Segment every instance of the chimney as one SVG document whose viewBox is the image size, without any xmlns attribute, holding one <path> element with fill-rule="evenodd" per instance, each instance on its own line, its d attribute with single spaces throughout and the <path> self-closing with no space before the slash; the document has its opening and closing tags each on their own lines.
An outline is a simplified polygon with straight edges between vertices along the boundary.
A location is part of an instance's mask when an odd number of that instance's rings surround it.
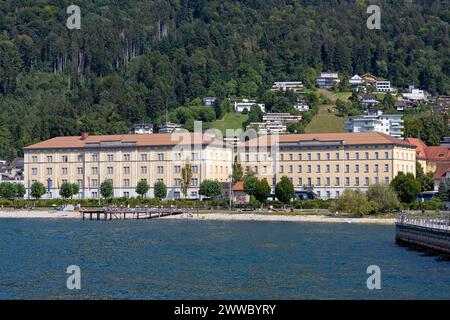
<svg viewBox="0 0 450 320">
<path fill-rule="evenodd" d="M 84 131 L 81 135 L 81 140 L 85 140 L 89 137 L 89 133 L 85 132 Z"/>
</svg>

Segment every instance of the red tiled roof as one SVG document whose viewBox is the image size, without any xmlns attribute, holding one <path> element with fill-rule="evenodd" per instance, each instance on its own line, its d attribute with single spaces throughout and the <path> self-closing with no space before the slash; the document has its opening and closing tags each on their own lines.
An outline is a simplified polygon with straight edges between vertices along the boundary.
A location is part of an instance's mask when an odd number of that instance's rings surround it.
<svg viewBox="0 0 450 320">
<path fill-rule="evenodd" d="M 244 191 L 244 182 L 242 181 L 238 182 L 233 186 L 233 191 L 236 192 Z"/>
<path fill-rule="evenodd" d="M 348 132 L 346 133 L 331 133 L 309 134 L 292 134 L 269 136 L 263 136 L 247 141 L 246 145 L 251 147 L 262 146 L 269 146 L 278 143 L 289 143 L 314 141 L 323 142 L 330 142 L 341 141 L 346 145 L 371 145 L 376 144 L 393 145 L 391 144 L 414 148 L 414 146 L 407 142 L 380 132 L 360 133 L 352 133 Z"/>
<path fill-rule="evenodd" d="M 25 148 L 26 150 L 39 149 L 79 148 L 83 148 L 90 145 L 94 145 L 100 143 L 124 143 L 139 146 L 174 146 L 180 143 L 183 144 L 210 144 L 218 141 L 210 136 L 198 133 L 177 133 L 172 134 L 168 133 L 160 134 L 125 135 L 112 135 L 92 136 L 88 136 L 84 139 L 80 136 L 57 137 L 28 146 Z"/>
<path fill-rule="evenodd" d="M 416 152 L 417 150 L 417 159 L 424 160 L 446 161 L 446 160 L 450 161 L 450 147 L 446 146 L 438 146 L 428 147 L 421 139 L 415 138 L 407 138 L 405 141 L 417 147 Z"/>
<path fill-rule="evenodd" d="M 441 163 L 437 165 L 437 168 L 435 173 L 433 177 L 434 180 L 440 180 L 444 179 L 447 172 L 450 172 L 450 163 L 446 162 L 448 163 Z"/>
</svg>

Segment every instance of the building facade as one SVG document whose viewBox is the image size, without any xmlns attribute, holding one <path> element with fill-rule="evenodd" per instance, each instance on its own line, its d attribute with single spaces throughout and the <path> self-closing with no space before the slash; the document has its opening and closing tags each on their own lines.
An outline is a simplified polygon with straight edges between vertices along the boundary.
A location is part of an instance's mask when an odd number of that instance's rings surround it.
<svg viewBox="0 0 450 320">
<path fill-rule="evenodd" d="M 296 191 L 307 190 L 313 191 L 322 199 L 338 198 L 346 189 L 357 189 L 366 191 L 371 184 L 384 183 L 390 183 L 400 172 L 416 174 L 416 156 L 415 147 L 403 141 L 381 133 L 334 133 L 332 134 L 311 134 L 267 136 L 257 138 L 246 142 L 245 152 L 238 152 L 241 158 L 242 166 L 247 170 L 252 170 L 260 178 L 266 178 L 273 190 L 283 176 L 287 176 L 294 185 Z"/>
<path fill-rule="evenodd" d="M 154 197 L 153 185 L 160 181 L 166 184 L 168 191 L 168 199 L 184 198 L 181 189 L 181 170 L 188 162 L 192 167 L 193 175 L 191 185 L 188 191 L 187 198 L 199 198 L 198 192 L 201 181 L 208 179 L 227 182 L 231 173 L 232 155 L 231 149 L 224 147 L 223 143 L 203 134 L 181 133 L 168 134 L 134 135 L 89 136 L 85 134 L 81 137 L 58 137 L 29 146 L 24 149 L 24 180 L 29 198 L 31 185 L 38 180 L 47 187 L 47 193 L 43 198 L 59 198 L 59 188 L 63 182 L 77 183 L 80 187 L 80 192 L 75 198 L 84 199 L 97 198 L 101 197 L 100 188 L 101 183 L 107 180 L 113 183 L 114 197 L 137 197 L 135 190 L 139 181 L 146 180 L 150 187 L 147 197 Z"/>
<path fill-rule="evenodd" d="M 390 81 L 377 81 L 376 84 L 376 91 L 379 92 L 391 92 L 392 90 Z"/>
<path fill-rule="evenodd" d="M 234 109 L 235 112 L 240 113 L 244 112 L 246 109 L 248 113 L 249 111 L 250 113 L 252 105 L 256 105 L 262 110 L 260 111 L 265 112 L 265 104 L 257 104 L 255 100 L 251 100 L 245 99 L 240 102 L 235 102 Z"/>
</svg>

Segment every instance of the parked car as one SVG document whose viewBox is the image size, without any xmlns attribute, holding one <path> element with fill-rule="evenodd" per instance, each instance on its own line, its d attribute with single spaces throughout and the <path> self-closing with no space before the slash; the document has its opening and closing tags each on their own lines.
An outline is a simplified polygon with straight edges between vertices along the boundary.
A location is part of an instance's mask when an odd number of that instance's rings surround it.
<svg viewBox="0 0 450 320">
<path fill-rule="evenodd" d="M 315 200 L 319 198 L 317 194 L 312 191 L 297 191 L 295 192 L 296 196 L 296 200 Z"/>
</svg>

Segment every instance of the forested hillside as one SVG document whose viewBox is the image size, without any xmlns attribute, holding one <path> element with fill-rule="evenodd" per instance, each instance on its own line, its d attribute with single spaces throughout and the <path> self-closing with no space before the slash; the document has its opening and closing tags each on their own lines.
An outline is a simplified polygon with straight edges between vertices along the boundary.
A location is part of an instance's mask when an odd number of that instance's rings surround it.
<svg viewBox="0 0 450 320">
<path fill-rule="evenodd" d="M 344 0 L 138 0 L 79 0 L 75 3 L 81 7 L 81 30 L 69 30 L 66 26 L 66 9 L 73 0 L 1 0 L 0 6 L 0 159 L 11 159 L 20 153 L 24 145 L 58 135 L 75 135 L 84 130 L 94 133 L 126 133 L 131 123 L 145 121 L 160 122 L 166 111 L 178 108 L 206 95 L 219 97 L 236 96 L 261 98 L 274 80 L 302 80 L 307 86 L 313 86 L 317 73 L 323 70 L 338 71 L 347 75 L 369 72 L 388 79 L 401 88 L 413 83 L 433 93 L 448 93 L 450 86 L 450 42 L 449 37 L 450 1 L 408 0 L 376 1 L 382 6 L 382 30 L 368 30 L 366 26 L 368 1 Z"/>
</svg>

